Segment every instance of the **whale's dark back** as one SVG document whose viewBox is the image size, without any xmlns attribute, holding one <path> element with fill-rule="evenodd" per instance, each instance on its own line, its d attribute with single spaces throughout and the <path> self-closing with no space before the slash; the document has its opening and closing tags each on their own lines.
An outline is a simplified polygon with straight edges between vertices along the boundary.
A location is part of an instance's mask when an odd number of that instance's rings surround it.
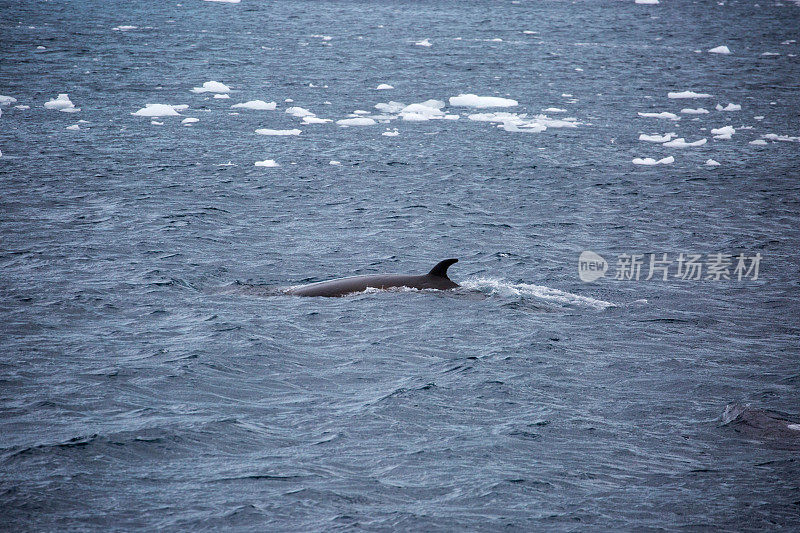
<svg viewBox="0 0 800 533">
<path fill-rule="evenodd" d="M 447 259 L 437 264 L 428 274 L 418 275 L 382 274 L 349 277 L 311 284 L 293 288 L 288 290 L 287 294 L 302 296 L 336 297 L 364 291 L 369 288 L 380 289 L 385 289 L 405 287 L 419 289 L 431 289 L 444 290 L 456 288 L 458 284 L 449 279 L 447 275 L 447 268 L 459 260 L 455 259 Z"/>
</svg>

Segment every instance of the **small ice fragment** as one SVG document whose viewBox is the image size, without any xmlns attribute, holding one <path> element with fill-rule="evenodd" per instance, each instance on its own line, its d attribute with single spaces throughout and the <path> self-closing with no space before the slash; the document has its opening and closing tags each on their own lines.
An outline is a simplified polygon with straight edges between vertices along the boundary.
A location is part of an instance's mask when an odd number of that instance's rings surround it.
<svg viewBox="0 0 800 533">
<path fill-rule="evenodd" d="M 726 126 L 719 128 L 711 129 L 711 134 L 714 135 L 714 138 L 720 140 L 727 140 L 731 139 L 731 136 L 735 133 L 735 129 L 730 126 Z"/>
<path fill-rule="evenodd" d="M 13 107 L 16 109 L 23 110 L 31 109 L 30 108 L 30 106 L 26 105 L 17 105 Z"/>
<path fill-rule="evenodd" d="M 138 29 L 138 27 L 137 26 L 127 25 L 122 25 L 112 28 L 113 31 L 128 31 Z"/>
<path fill-rule="evenodd" d="M 197 118 L 192 117 L 188 117 L 180 121 L 184 124 L 188 124 L 195 123 L 199 122 L 199 119 Z"/>
<path fill-rule="evenodd" d="M 385 83 L 380 83 L 376 88 L 376 90 L 387 90 L 394 89 L 394 87 L 390 85 Z"/>
<path fill-rule="evenodd" d="M 73 103 L 69 98 L 68 93 L 60 93 L 56 99 L 52 99 L 45 103 L 44 106 L 45 108 L 68 112 L 73 112 L 81 110 L 75 107 Z"/>
<path fill-rule="evenodd" d="M 335 122 L 341 126 L 368 126 L 376 124 L 375 120 L 371 118 L 361 117 L 356 118 L 342 119 Z"/>
<path fill-rule="evenodd" d="M 728 103 L 727 106 L 723 107 L 719 104 L 718 103 L 716 109 L 720 111 L 739 111 L 743 108 L 738 104 Z"/>
<path fill-rule="evenodd" d="M 707 143 L 707 139 L 705 138 L 692 142 L 686 142 L 684 138 L 677 138 L 663 144 L 663 146 L 668 147 L 680 148 L 701 146 Z"/>
<path fill-rule="evenodd" d="M 711 166 L 711 167 L 715 166 L 719 166 L 720 164 L 719 162 L 713 159 L 708 159 L 705 163 L 706 166 Z"/>
<path fill-rule="evenodd" d="M 701 108 L 685 108 L 680 111 L 683 114 L 707 114 L 710 112 L 709 111 L 705 109 L 700 107 Z"/>
<path fill-rule="evenodd" d="M 228 99 L 231 97 L 227 94 L 214 94 L 214 98 L 217 99 Z"/>
<path fill-rule="evenodd" d="M 709 53 L 722 54 L 729 54 L 731 53 L 728 47 L 724 45 L 722 45 L 708 50 Z"/>
<path fill-rule="evenodd" d="M 750 141 L 749 144 L 754 145 L 766 145 L 768 144 L 766 140 L 762 139 L 755 139 L 757 140 Z"/>
<path fill-rule="evenodd" d="M 659 0 L 635 0 L 635 4 L 648 5 L 654 5 L 659 4 Z"/>
<path fill-rule="evenodd" d="M 800 424 L 788 424 L 787 427 L 789 429 L 795 431 L 800 431 Z"/>
<path fill-rule="evenodd" d="M 543 110 L 546 112 L 555 113 L 562 113 L 568 111 L 565 109 L 553 107 L 550 107 Z"/>
<path fill-rule="evenodd" d="M 455 106 L 479 108 L 506 107 L 518 106 L 518 102 L 512 99 L 497 97 L 491 97 L 479 96 L 475 94 L 461 94 L 458 96 L 449 98 L 450 105 Z"/>
<path fill-rule="evenodd" d="M 420 41 L 415 42 L 414 44 L 418 46 L 430 47 L 432 45 L 428 38 L 427 38 Z"/>
<path fill-rule="evenodd" d="M 255 161 L 254 166 L 261 167 L 279 167 L 280 165 L 275 161 L 271 159 L 265 159 L 267 160 L 259 161 Z"/>
<path fill-rule="evenodd" d="M 645 112 L 638 112 L 638 115 L 643 117 L 656 118 L 675 120 L 680 120 L 680 117 L 672 113 L 668 112 L 653 113 Z"/>
<path fill-rule="evenodd" d="M 332 159 L 329 163 L 330 165 L 335 166 L 341 166 L 341 162 L 333 160 Z"/>
<path fill-rule="evenodd" d="M 3 106 L 18 102 L 17 101 L 17 99 L 13 97 L 8 96 L 0 95 L 0 106 Z"/>
<path fill-rule="evenodd" d="M 163 124 L 165 123 L 154 120 L 151 120 L 151 125 L 165 125 Z"/>
<path fill-rule="evenodd" d="M 174 116 L 179 116 L 177 109 L 180 106 L 174 106 L 166 104 L 146 104 L 146 106 L 131 114 L 135 116 L 153 117 Z"/>
<path fill-rule="evenodd" d="M 294 116 L 298 118 L 302 118 L 308 116 L 314 116 L 314 114 L 308 110 L 301 107 L 293 107 L 287 108 L 285 112 Z"/>
<path fill-rule="evenodd" d="M 204 0 L 208 2 L 228 3 L 232 4 L 236 4 L 240 3 L 241 0 Z"/>
<path fill-rule="evenodd" d="M 80 126 L 78 124 L 74 124 L 66 127 L 67 130 L 75 131 L 80 130 Z"/>
<path fill-rule="evenodd" d="M 222 83 L 215 81 L 209 81 L 203 83 L 202 87 L 194 87 L 191 91 L 195 93 L 203 93 L 207 92 L 216 93 L 228 93 L 231 89 L 226 85 Z"/>
<path fill-rule="evenodd" d="M 800 136 L 795 136 L 779 135 L 770 133 L 763 135 L 763 138 L 770 140 L 776 141 L 789 142 L 800 142 Z"/>
<path fill-rule="evenodd" d="M 354 110 L 353 113 L 355 115 L 366 115 L 370 113 L 369 111 L 363 110 Z"/>
<path fill-rule="evenodd" d="M 654 135 L 640 134 L 639 140 L 644 141 L 658 143 L 664 143 L 669 141 L 676 135 L 673 133 L 668 133 L 662 136 L 658 135 Z"/>
<path fill-rule="evenodd" d="M 397 136 L 399 135 L 399 131 L 395 129 L 396 130 L 390 131 L 386 131 L 381 134 L 384 136 Z"/>
<path fill-rule="evenodd" d="M 308 115 L 310 116 L 304 116 L 303 119 L 303 124 L 320 124 L 327 123 L 333 121 L 330 119 L 325 119 L 317 117 L 313 115 Z"/>
<path fill-rule="evenodd" d="M 661 164 L 670 164 L 674 162 L 674 156 L 670 156 L 665 158 L 658 160 L 651 158 L 634 158 L 632 161 L 633 164 L 640 165 L 644 165 L 651 166 Z"/>
<path fill-rule="evenodd" d="M 239 108 L 255 110 L 275 110 L 277 105 L 276 102 L 266 102 L 262 100 L 253 100 L 242 103 L 235 104 L 230 107 L 235 108 Z"/>
<path fill-rule="evenodd" d="M 681 92 L 668 92 L 668 98 L 673 99 L 701 98 L 708 98 L 713 95 L 706 93 L 699 93 L 691 91 L 683 91 Z"/>
<path fill-rule="evenodd" d="M 255 130 L 255 133 L 262 135 L 275 136 L 296 136 L 301 134 L 301 130 L 297 129 L 281 130 L 263 128 Z"/>
</svg>

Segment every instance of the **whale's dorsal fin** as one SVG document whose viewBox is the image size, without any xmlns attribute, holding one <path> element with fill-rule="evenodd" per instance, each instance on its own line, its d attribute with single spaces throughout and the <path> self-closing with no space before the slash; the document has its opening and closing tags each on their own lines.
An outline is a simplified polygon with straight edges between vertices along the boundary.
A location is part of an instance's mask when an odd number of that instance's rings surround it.
<svg viewBox="0 0 800 533">
<path fill-rule="evenodd" d="M 447 259 L 440 262 L 431 269 L 428 275 L 442 277 L 449 279 L 447 275 L 447 270 L 450 266 L 459 260 L 455 258 L 450 258 L 452 259 Z"/>
</svg>

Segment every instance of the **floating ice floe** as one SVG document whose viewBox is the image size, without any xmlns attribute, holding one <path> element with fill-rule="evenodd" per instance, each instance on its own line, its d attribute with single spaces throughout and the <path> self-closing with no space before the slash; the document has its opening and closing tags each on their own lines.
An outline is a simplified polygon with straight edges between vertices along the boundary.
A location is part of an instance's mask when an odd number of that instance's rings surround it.
<svg viewBox="0 0 800 533">
<path fill-rule="evenodd" d="M 30 106 L 26 105 L 17 105 L 13 107 L 16 109 L 23 110 L 31 109 L 30 108 Z"/>
<path fill-rule="evenodd" d="M 549 107 L 543 110 L 545 112 L 556 113 L 560 113 L 567 112 L 567 110 L 565 109 L 553 107 Z"/>
<path fill-rule="evenodd" d="M 640 134 L 639 140 L 644 141 L 656 143 L 664 143 L 670 141 L 677 134 L 673 133 L 668 133 L 662 136 L 655 134 L 654 135 Z"/>
<path fill-rule="evenodd" d="M 180 122 L 183 124 L 190 124 L 199 122 L 199 119 L 197 118 L 191 117 L 187 117 Z"/>
<path fill-rule="evenodd" d="M 779 56 L 780 54 L 781 53 L 773 52 L 764 52 L 760 55 L 762 56 L 766 56 L 770 57 Z"/>
<path fill-rule="evenodd" d="M 320 124 L 332 122 L 332 119 L 326 119 L 320 118 L 314 115 L 303 116 L 303 124 Z"/>
<path fill-rule="evenodd" d="M 45 103 L 44 106 L 45 108 L 50 109 L 71 113 L 80 111 L 80 108 L 76 108 L 69 98 L 68 93 L 60 93 L 56 99 L 52 99 Z"/>
<path fill-rule="evenodd" d="M 17 99 L 13 97 L 8 96 L 0 95 L 0 106 L 11 105 L 9 104 L 16 103 Z M 14 107 L 18 107 L 20 106 L 16 106 Z"/>
<path fill-rule="evenodd" d="M 386 131 L 381 134 L 384 136 L 391 137 L 400 135 L 399 134 L 399 132 L 396 128 L 395 130 Z"/>
<path fill-rule="evenodd" d="M 262 100 L 253 100 L 242 103 L 235 104 L 230 107 L 235 108 L 239 108 L 255 110 L 275 110 L 277 106 L 276 102 L 266 102 Z"/>
<path fill-rule="evenodd" d="M 507 107 L 517 106 L 518 102 L 512 99 L 497 97 L 491 97 L 479 96 L 475 94 L 461 94 L 455 97 L 451 97 L 449 100 L 450 105 L 454 106 L 480 108 Z"/>
<path fill-rule="evenodd" d="M 499 123 L 498 127 L 506 131 L 513 132 L 517 132 L 536 133 L 544 131 L 548 128 L 575 128 L 580 124 L 574 118 L 553 119 L 541 114 L 528 118 L 527 114 L 521 114 L 506 112 L 497 112 L 493 113 L 480 113 L 467 115 L 469 119 L 474 121 Z"/>
<path fill-rule="evenodd" d="M 208 2 L 228 3 L 232 4 L 236 4 L 240 3 L 241 0 L 204 0 Z"/>
<path fill-rule="evenodd" d="M 417 122 L 444 118 L 445 114 L 441 109 L 446 105 L 443 101 L 433 100 L 430 100 L 420 103 L 411 104 L 402 108 L 399 113 L 403 121 L 415 121 Z"/>
<path fill-rule="evenodd" d="M 431 47 L 432 45 L 428 38 L 427 38 L 420 41 L 418 41 L 414 43 L 416 46 Z"/>
<path fill-rule="evenodd" d="M 394 87 L 390 85 L 385 83 L 380 83 L 376 88 L 376 90 L 387 90 L 394 89 Z"/>
<path fill-rule="evenodd" d="M 223 83 L 215 81 L 209 81 L 203 83 L 202 87 L 194 87 L 191 91 L 195 93 L 204 93 L 208 92 L 213 93 L 229 93 L 231 89 Z M 211 1 L 213 0 L 206 0 Z"/>
<path fill-rule="evenodd" d="M 718 140 L 729 140 L 735 132 L 735 129 L 731 126 L 726 126 L 719 128 L 711 129 L 711 134 L 715 136 L 713 137 Z"/>
<path fill-rule="evenodd" d="M 684 138 L 677 138 L 663 144 L 663 146 L 668 147 L 680 148 L 701 146 L 707 143 L 707 139 L 705 138 L 692 142 L 686 142 Z"/>
<path fill-rule="evenodd" d="M 175 106 L 167 104 L 146 104 L 146 106 L 130 114 L 136 116 L 153 117 L 174 116 L 178 116 L 181 114 L 177 111 L 187 108 L 189 106 Z"/>
<path fill-rule="evenodd" d="M 255 133 L 262 135 L 275 136 L 295 136 L 300 135 L 302 131 L 298 129 L 279 130 L 263 128 L 255 130 Z"/>
<path fill-rule="evenodd" d="M 301 107 L 296 106 L 287 108 L 285 112 L 294 116 L 298 118 L 302 118 L 308 116 L 314 116 L 315 114 L 310 111 L 306 109 Z"/>
<path fill-rule="evenodd" d="M 392 114 L 401 112 L 406 106 L 400 102 L 391 101 L 387 103 L 377 103 L 374 107 L 380 111 L 385 113 Z"/>
<path fill-rule="evenodd" d="M 764 134 L 762 138 L 774 141 L 787 142 L 800 142 L 800 136 L 795 136 L 779 135 L 770 133 L 770 134 Z"/>
<path fill-rule="evenodd" d="M 750 141 L 749 144 L 754 145 L 765 145 L 769 144 L 765 141 L 767 140 L 759 139 L 755 139 L 757 140 Z"/>
<path fill-rule="evenodd" d="M 80 130 L 80 126 L 77 124 L 72 125 L 68 126 L 64 129 L 72 131 L 76 131 Z"/>
<path fill-rule="evenodd" d="M 329 163 L 329 165 L 334 166 L 341 166 L 341 162 L 335 160 L 331 160 Z"/>
<path fill-rule="evenodd" d="M 713 96 L 707 93 L 699 93 L 691 91 L 682 91 L 680 92 L 668 92 L 668 98 L 673 99 L 678 99 L 701 98 L 708 98 Z"/>
<path fill-rule="evenodd" d="M 709 111 L 703 108 L 685 108 L 680 111 L 683 114 L 707 114 L 710 112 Z"/>
<path fill-rule="evenodd" d="M 375 125 L 376 123 L 375 119 L 364 117 L 356 117 L 358 118 L 353 118 L 337 120 L 336 123 L 342 126 L 366 126 Z"/>
<path fill-rule="evenodd" d="M 112 28 L 113 31 L 128 31 L 138 29 L 138 27 L 137 26 L 127 25 L 122 25 Z"/>
<path fill-rule="evenodd" d="M 706 166 L 712 166 L 710 167 L 720 166 L 720 163 L 717 161 L 713 159 L 708 159 L 705 163 Z"/>
<path fill-rule="evenodd" d="M 731 54 L 731 52 L 727 46 L 723 45 L 713 48 L 708 50 L 709 53 L 722 54 Z"/>
<path fill-rule="evenodd" d="M 159 121 L 153 120 L 150 121 L 151 125 L 156 125 L 160 126 L 165 124 L 164 123 Z"/>
<path fill-rule="evenodd" d="M 658 113 L 654 112 L 638 112 L 638 115 L 642 117 L 655 118 L 674 120 L 676 121 L 681 119 L 676 114 L 669 112 L 662 112 Z"/>
<path fill-rule="evenodd" d="M 662 164 L 670 164 L 674 162 L 674 157 L 672 156 L 671 156 L 657 160 L 650 158 L 634 158 L 632 161 L 633 164 L 640 165 L 645 165 L 650 166 Z"/>
<path fill-rule="evenodd" d="M 718 104 L 716 106 L 716 110 L 721 111 L 739 111 L 742 109 L 741 105 L 730 103 L 726 105 L 728 106 L 723 107 L 722 105 Z"/>
<path fill-rule="evenodd" d="M 635 4 L 646 5 L 654 5 L 659 4 L 659 0 L 635 0 Z"/>
<path fill-rule="evenodd" d="M 255 161 L 254 166 L 261 167 L 279 167 L 280 165 L 275 161 L 271 159 L 265 159 L 267 160 L 259 161 Z"/>
<path fill-rule="evenodd" d="M 214 94 L 214 98 L 217 99 L 228 99 L 230 98 L 229 94 L 221 93 L 217 93 L 219 94 Z"/>
</svg>

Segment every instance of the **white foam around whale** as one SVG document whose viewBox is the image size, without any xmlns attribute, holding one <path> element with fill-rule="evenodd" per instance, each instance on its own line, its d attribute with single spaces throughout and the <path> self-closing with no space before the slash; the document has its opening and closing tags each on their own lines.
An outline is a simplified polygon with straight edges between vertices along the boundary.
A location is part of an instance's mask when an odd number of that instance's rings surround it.
<svg viewBox="0 0 800 533">
<path fill-rule="evenodd" d="M 614 303 L 589 297 L 574 294 L 549 287 L 523 283 L 512 283 L 496 278 L 480 277 L 459 281 L 461 286 L 467 289 L 480 291 L 486 293 L 512 297 L 531 297 L 557 304 L 587 307 L 594 309 L 604 309 L 617 306 Z"/>
</svg>

